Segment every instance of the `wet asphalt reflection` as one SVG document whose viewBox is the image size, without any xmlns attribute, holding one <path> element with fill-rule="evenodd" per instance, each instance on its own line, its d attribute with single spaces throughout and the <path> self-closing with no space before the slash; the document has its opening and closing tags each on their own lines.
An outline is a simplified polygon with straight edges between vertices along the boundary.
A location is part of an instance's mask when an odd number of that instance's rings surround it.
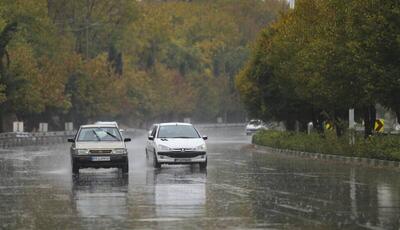
<svg viewBox="0 0 400 230">
<path fill-rule="evenodd" d="M 209 164 L 207 170 L 200 170 L 198 166 L 164 166 L 156 171 L 146 159 L 144 152 L 146 139 L 145 134 L 135 137 L 129 145 L 130 174 L 124 177 L 116 169 L 83 169 L 78 177 L 72 177 L 68 145 L 17 148 L 10 150 L 0 150 L 0 229 L 193 229 L 400 229 L 400 172 L 393 169 L 381 169 L 344 165 L 337 163 L 310 160 L 257 152 L 249 147 L 251 137 L 245 136 L 242 128 L 202 129 L 203 134 L 208 135 Z"/>
</svg>

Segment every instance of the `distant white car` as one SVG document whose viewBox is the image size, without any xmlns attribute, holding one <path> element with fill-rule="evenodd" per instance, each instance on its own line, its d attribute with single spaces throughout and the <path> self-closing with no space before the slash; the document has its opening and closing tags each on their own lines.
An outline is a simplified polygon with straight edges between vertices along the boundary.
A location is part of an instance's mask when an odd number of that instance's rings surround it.
<svg viewBox="0 0 400 230">
<path fill-rule="evenodd" d="M 99 125 L 113 125 L 117 127 L 118 129 L 118 123 L 115 121 L 98 121 L 94 124 Z"/>
<path fill-rule="evenodd" d="M 247 135 L 250 135 L 260 130 L 267 130 L 268 128 L 264 122 L 262 120 L 254 119 L 255 120 L 250 120 L 248 124 L 246 126 L 245 131 Z"/>
<path fill-rule="evenodd" d="M 94 124 L 99 125 L 113 125 L 119 129 L 122 135 L 124 133 L 125 131 L 124 129 L 120 129 L 118 126 L 118 123 L 115 121 L 98 121 Z"/>
<path fill-rule="evenodd" d="M 390 133 L 395 134 L 400 134 L 400 124 L 398 123 L 397 123 L 393 125 L 393 131 Z"/>
<path fill-rule="evenodd" d="M 207 166 L 207 149 L 205 141 L 208 139 L 207 136 L 201 136 L 197 129 L 188 123 L 162 123 L 160 124 L 155 124 L 148 138 L 146 149 L 146 156 L 153 158 L 153 164 L 155 168 L 160 168 L 162 164 L 199 164 L 201 169 L 205 169 Z"/>
</svg>

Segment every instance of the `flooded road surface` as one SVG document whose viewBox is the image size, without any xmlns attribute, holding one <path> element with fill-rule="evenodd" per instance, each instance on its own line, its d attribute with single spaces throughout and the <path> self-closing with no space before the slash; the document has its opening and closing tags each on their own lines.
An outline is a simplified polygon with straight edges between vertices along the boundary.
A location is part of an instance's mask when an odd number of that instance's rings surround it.
<svg viewBox="0 0 400 230">
<path fill-rule="evenodd" d="M 392 169 L 379 169 L 345 165 L 256 152 L 249 147 L 250 137 L 245 136 L 242 128 L 204 129 L 203 134 L 208 135 L 209 163 L 207 171 L 202 171 L 196 166 L 165 166 L 156 171 L 146 159 L 144 149 L 146 139 L 145 134 L 134 138 L 129 145 L 130 172 L 128 177 L 122 177 L 115 169 L 84 169 L 78 178 L 72 178 L 68 145 L 21 148 L 10 150 L 0 150 L 0 229 L 400 229 L 400 172 Z"/>
</svg>

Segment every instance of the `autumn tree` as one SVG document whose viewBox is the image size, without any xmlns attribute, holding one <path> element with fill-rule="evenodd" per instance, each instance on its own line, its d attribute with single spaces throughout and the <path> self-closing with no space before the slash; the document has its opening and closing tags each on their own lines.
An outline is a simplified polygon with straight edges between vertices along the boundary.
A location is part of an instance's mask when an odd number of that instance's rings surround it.
<svg viewBox="0 0 400 230">
<path fill-rule="evenodd" d="M 78 124 L 101 119 L 120 119 L 137 123 L 144 123 L 156 120 L 181 120 L 185 117 L 191 117 L 196 121 L 215 121 L 216 117 L 223 117 L 227 120 L 235 119 L 243 114 L 243 107 L 238 104 L 238 95 L 234 86 L 234 77 L 248 58 L 250 45 L 259 30 L 271 23 L 286 6 L 282 1 L 268 0 L 211 1 L 207 0 L 187 1 L 164 1 L 98 0 L 72 1 L 62 0 L 5 0 L 0 2 L 0 115 L 7 124 L 16 119 L 25 121 L 29 130 L 34 130 L 39 122 L 49 122 L 51 129 L 62 129 L 64 121 L 73 121 Z"/>
</svg>

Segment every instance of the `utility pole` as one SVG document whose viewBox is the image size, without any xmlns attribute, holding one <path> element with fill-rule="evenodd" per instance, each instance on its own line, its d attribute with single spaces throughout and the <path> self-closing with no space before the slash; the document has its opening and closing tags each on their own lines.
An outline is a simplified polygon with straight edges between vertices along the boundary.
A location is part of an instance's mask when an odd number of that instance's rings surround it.
<svg viewBox="0 0 400 230">
<path fill-rule="evenodd" d="M 349 139 L 349 143 L 350 145 L 354 145 L 355 143 L 355 121 L 354 112 L 354 108 L 350 108 L 352 109 L 349 109 L 349 136 L 350 134 Z"/>
</svg>

